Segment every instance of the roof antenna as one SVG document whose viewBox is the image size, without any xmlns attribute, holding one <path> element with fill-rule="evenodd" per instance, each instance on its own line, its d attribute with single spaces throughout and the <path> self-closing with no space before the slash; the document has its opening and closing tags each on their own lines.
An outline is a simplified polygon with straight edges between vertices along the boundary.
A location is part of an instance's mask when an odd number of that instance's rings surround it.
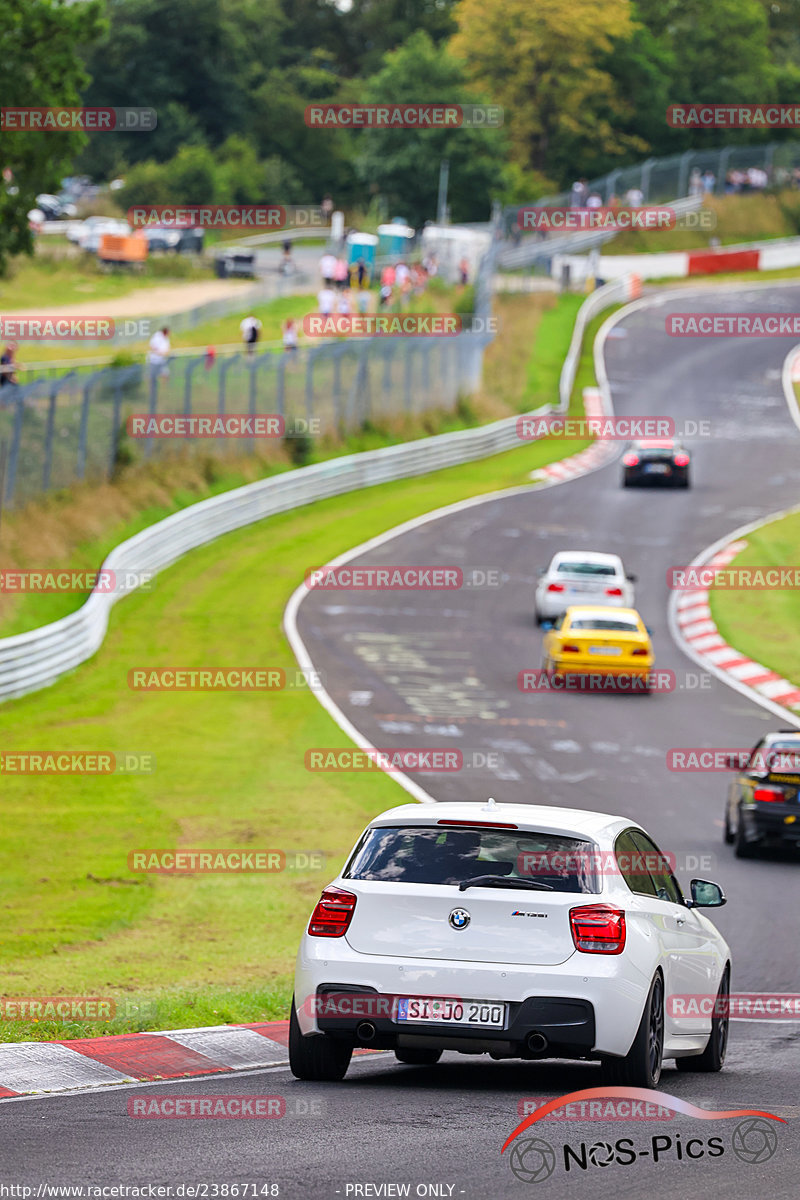
<svg viewBox="0 0 800 1200">
<path fill-rule="evenodd" d="M 491 812 L 496 810 L 498 806 L 495 801 L 491 796 L 487 801 L 486 805 L 482 807 L 481 811 L 487 811 Z"/>
</svg>

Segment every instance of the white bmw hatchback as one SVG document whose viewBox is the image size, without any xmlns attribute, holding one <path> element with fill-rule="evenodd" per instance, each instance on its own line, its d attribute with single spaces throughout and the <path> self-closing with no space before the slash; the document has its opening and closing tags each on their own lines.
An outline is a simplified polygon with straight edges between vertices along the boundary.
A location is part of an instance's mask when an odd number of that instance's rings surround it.
<svg viewBox="0 0 800 1200">
<path fill-rule="evenodd" d="M 546 620 L 554 620 L 573 605 L 586 604 L 628 608 L 635 607 L 634 588 L 635 576 L 627 575 L 620 556 L 611 554 L 583 551 L 562 551 L 554 555 L 548 567 L 540 570 L 535 593 L 534 610 L 537 625 Z"/>
<path fill-rule="evenodd" d="M 563 808 L 487 803 L 404 805 L 377 816 L 362 834 L 341 874 L 322 893 L 299 947 L 289 1034 L 290 1066 L 298 1079 L 343 1079 L 355 1047 L 392 1050 L 403 1064 L 434 1064 L 445 1050 L 503 1058 L 601 1060 L 608 1082 L 656 1088 L 664 1058 L 674 1058 L 680 1070 L 718 1071 L 723 1065 L 727 1040 L 730 951 L 724 939 L 700 909 L 726 903 L 719 885 L 701 880 L 691 881 L 691 899 L 685 899 L 665 856 L 637 823 L 619 816 Z"/>
</svg>

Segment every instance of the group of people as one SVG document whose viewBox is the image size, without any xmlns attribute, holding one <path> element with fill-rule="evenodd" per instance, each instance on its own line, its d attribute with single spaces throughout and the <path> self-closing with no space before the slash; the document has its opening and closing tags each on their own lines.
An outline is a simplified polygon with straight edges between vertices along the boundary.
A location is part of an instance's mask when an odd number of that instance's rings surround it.
<svg viewBox="0 0 800 1200">
<path fill-rule="evenodd" d="M 570 208 L 579 208 L 598 209 L 604 207 L 603 197 L 596 191 L 590 191 L 586 179 L 582 178 L 574 182 L 570 190 L 570 197 L 569 202 Z M 626 208 L 640 208 L 644 203 L 644 194 L 639 187 L 633 186 L 627 190 L 622 200 L 616 193 L 610 195 L 606 206 L 612 208 L 619 208 L 623 203 Z"/>
</svg>

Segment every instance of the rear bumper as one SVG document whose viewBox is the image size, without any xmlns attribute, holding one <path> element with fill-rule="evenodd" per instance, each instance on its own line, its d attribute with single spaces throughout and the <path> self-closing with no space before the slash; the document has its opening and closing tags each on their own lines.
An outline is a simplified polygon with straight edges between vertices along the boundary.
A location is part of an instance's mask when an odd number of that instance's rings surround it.
<svg viewBox="0 0 800 1200">
<path fill-rule="evenodd" d="M 635 468 L 625 469 L 623 478 L 628 485 L 657 486 L 665 487 L 680 485 L 687 481 L 689 473 L 689 468 L 673 467 L 670 474 L 652 473 L 644 473 L 639 466 Z"/>
<path fill-rule="evenodd" d="M 395 1045 L 399 1036 L 432 1038 L 444 1048 L 444 1037 L 470 1043 L 477 1054 L 503 1043 L 509 1055 L 517 1055 L 519 1045 L 530 1032 L 542 1031 L 551 1044 L 550 1056 L 625 1055 L 630 1048 L 642 1014 L 655 967 L 651 945 L 638 947 L 633 941 L 622 956 L 572 954 L 566 961 L 553 966 L 465 962 L 359 954 L 343 939 L 316 939 L 305 936 L 300 944 L 295 975 L 295 1002 L 301 1033 L 337 1032 L 326 1023 L 322 1029 L 317 998 L 319 990 L 334 987 L 337 991 L 381 998 L 383 1008 L 373 999 L 357 1012 L 342 1011 L 331 1019 L 343 1035 L 351 1038 L 359 1021 L 369 1021 Z M 508 1004 L 505 1028 L 468 1031 L 468 1027 L 412 1026 L 391 1020 L 393 998 L 398 997 L 449 997 L 467 1001 L 493 1001 Z M 375 1040 L 358 1044 L 381 1045 Z M 570 1025 L 565 1029 L 564 1013 Z"/>
<path fill-rule="evenodd" d="M 591 660 L 570 656 L 571 658 L 553 659 L 553 667 L 556 674 L 567 676 L 571 674 L 589 676 L 594 674 L 609 677 L 625 677 L 639 681 L 643 684 L 651 674 L 653 669 L 653 662 L 645 660 L 635 666 L 619 664 L 618 660 L 595 655 Z"/>
<path fill-rule="evenodd" d="M 746 841 L 768 843 L 780 842 L 800 847 L 800 812 L 796 803 L 760 805 L 742 807 L 741 814 Z M 790 816 L 796 819 L 790 822 L 785 822 Z"/>
<path fill-rule="evenodd" d="M 582 1058 L 591 1055 L 596 1040 L 594 1007 L 588 1000 L 568 997 L 529 997 L 522 1001 L 508 1003 L 503 1029 L 445 1025 L 439 1022 L 410 1023 L 396 1020 L 396 998 L 378 993 L 376 989 L 363 985 L 323 983 L 316 990 L 316 1021 L 319 1032 L 376 1049 L 407 1047 L 450 1049 L 476 1053 L 493 1052 L 501 1056 Z M 534 1034 L 533 1046 L 528 1042 Z"/>
<path fill-rule="evenodd" d="M 630 607 L 631 605 L 625 596 L 619 597 L 598 596 L 592 593 L 577 593 L 568 597 L 562 593 L 553 594 L 545 592 L 536 595 L 535 608 L 540 617 L 547 619 L 556 618 L 566 611 L 569 606 L 580 604 L 589 604 L 595 607 L 611 608 Z"/>
</svg>

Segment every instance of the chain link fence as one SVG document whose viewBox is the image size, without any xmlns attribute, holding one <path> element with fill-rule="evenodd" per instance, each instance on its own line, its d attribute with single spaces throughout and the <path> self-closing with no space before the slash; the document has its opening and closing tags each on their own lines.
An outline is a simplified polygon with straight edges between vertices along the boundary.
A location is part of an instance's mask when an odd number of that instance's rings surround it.
<svg viewBox="0 0 800 1200">
<path fill-rule="evenodd" d="M 749 168 L 757 168 L 767 173 L 767 187 L 778 189 L 799 184 L 794 172 L 800 165 L 800 141 L 786 141 L 757 145 L 742 145 L 704 150 L 695 150 L 660 158 L 651 158 L 634 166 L 617 169 L 599 178 L 586 181 L 587 195 L 596 192 L 607 205 L 614 195 L 624 204 L 627 193 L 632 190 L 641 192 L 643 204 L 656 204 L 695 194 L 695 186 L 700 193 L 721 195 L 735 191 L 741 193 L 757 191 L 747 179 L 732 179 L 732 173 L 746 173 Z M 570 206 L 571 191 L 541 198 L 533 203 L 539 206 Z M 504 212 L 504 231 L 507 237 L 513 229 L 521 205 L 507 206 Z M 709 173 L 715 178 L 703 185 L 696 181 L 698 175 Z"/>
<path fill-rule="evenodd" d="M 349 338 L 290 351 L 270 349 L 258 354 L 173 356 L 164 369 L 141 364 L 90 371 L 73 371 L 0 390 L 0 505 L 16 508 L 37 496 L 82 481 L 112 478 L 117 468 L 136 459 L 149 460 L 176 454 L 175 438 L 131 438 L 127 422 L 133 415 L 232 416 L 282 416 L 287 439 L 330 435 L 339 437 L 392 417 L 456 408 L 460 398 L 475 391 L 480 383 L 484 350 L 494 335 L 485 327 L 452 335 Z M 231 456 L 255 451 L 256 437 L 181 437 L 179 451 Z M 475 277 L 474 314 L 486 319 L 490 314 L 496 242 L 491 239 Z"/>
</svg>

